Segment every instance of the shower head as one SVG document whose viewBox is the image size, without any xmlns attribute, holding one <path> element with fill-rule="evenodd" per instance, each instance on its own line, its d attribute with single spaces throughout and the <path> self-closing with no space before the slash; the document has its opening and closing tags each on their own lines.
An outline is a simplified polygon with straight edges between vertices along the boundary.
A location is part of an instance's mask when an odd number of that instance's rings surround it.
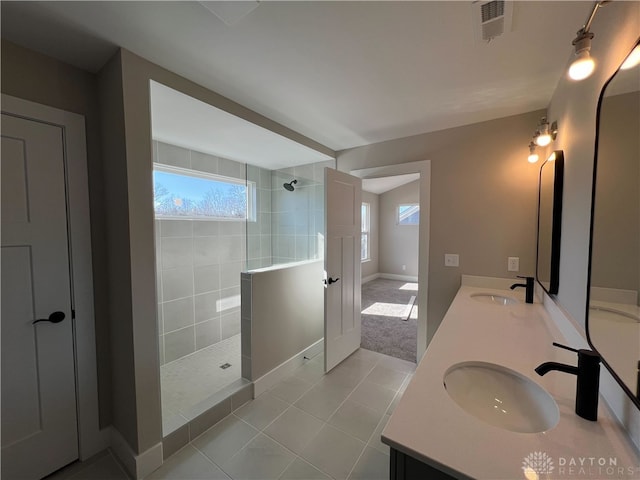
<svg viewBox="0 0 640 480">
<path fill-rule="evenodd" d="M 294 191 L 295 187 L 292 185 L 297 184 L 297 180 L 295 179 L 288 183 L 284 183 L 283 186 L 287 191 Z"/>
</svg>

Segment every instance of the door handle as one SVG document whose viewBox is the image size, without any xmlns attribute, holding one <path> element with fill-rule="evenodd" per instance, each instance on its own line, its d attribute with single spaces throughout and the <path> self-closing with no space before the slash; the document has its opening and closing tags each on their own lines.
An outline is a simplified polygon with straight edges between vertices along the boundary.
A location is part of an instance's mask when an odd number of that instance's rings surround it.
<svg viewBox="0 0 640 480">
<path fill-rule="evenodd" d="M 334 279 L 331 277 L 329 277 L 327 281 L 327 284 L 330 285 L 334 283 L 336 283 L 341 279 L 338 277 Z"/>
<path fill-rule="evenodd" d="M 56 312 L 51 313 L 48 318 L 43 319 L 39 319 L 32 322 L 32 324 L 35 324 L 41 322 L 45 322 L 58 323 L 62 322 L 65 318 L 65 316 L 64 312 L 58 311 L 54 311 Z"/>
</svg>

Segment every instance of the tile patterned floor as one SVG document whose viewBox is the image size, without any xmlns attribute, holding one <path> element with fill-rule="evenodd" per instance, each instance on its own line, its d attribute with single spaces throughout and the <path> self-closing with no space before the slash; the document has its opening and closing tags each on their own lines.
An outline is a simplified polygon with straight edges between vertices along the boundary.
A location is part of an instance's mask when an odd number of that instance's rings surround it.
<svg viewBox="0 0 640 480">
<path fill-rule="evenodd" d="M 374 352 L 360 349 L 327 375 L 323 375 L 323 359 L 321 355 L 313 359 L 259 397 L 236 410 L 169 459 L 148 479 L 262 479 L 387 479 L 389 467 L 389 448 L 380 441 L 380 434 L 408 383 L 415 369 L 415 364 Z"/>
<path fill-rule="evenodd" d="M 163 417 L 165 423 L 170 419 L 183 415 L 192 407 L 201 402 L 214 393 L 241 378 L 241 344 L 240 335 L 236 335 L 185 357 L 161 366 L 161 386 Z M 223 370 L 219 366 L 228 362 L 232 366 Z"/>
<path fill-rule="evenodd" d="M 389 479 L 389 448 L 380 441 L 380 435 L 415 370 L 415 364 L 361 348 L 327 375 L 323 375 L 323 358 L 320 354 L 259 397 L 239 408 L 167 460 L 162 467 L 151 474 L 147 480 L 261 479 L 359 479 L 364 480 Z M 73 480 L 94 479 L 123 480 L 122 470 L 109 454 L 73 476 Z"/>
</svg>

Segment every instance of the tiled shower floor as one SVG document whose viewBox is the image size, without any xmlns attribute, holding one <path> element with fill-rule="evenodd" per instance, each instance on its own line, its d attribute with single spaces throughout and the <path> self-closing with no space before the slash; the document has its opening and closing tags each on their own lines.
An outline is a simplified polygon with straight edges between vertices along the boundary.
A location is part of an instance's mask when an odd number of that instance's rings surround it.
<svg viewBox="0 0 640 480">
<path fill-rule="evenodd" d="M 181 418 L 186 421 L 190 416 L 189 412 L 197 405 L 223 388 L 241 378 L 241 350 L 240 333 L 192 354 L 162 366 L 160 370 L 161 376 L 161 392 L 163 416 L 163 429 L 166 434 L 176 422 L 180 423 Z M 232 365 L 225 369 L 219 367 L 226 363 Z"/>
</svg>

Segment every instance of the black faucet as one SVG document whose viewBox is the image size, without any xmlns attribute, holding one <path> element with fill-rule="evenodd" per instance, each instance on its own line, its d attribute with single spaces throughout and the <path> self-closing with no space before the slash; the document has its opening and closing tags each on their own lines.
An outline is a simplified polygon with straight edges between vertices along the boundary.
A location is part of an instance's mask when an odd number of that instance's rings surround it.
<svg viewBox="0 0 640 480">
<path fill-rule="evenodd" d="M 538 366 L 535 370 L 540 376 L 544 375 L 550 371 L 555 370 L 576 375 L 577 379 L 575 411 L 577 415 L 588 420 L 597 421 L 597 413 L 599 393 L 599 385 L 600 359 L 599 354 L 591 350 L 583 349 L 574 349 L 554 342 L 552 345 L 572 351 L 578 354 L 578 365 L 577 367 L 555 362 L 546 362 Z"/>
<path fill-rule="evenodd" d="M 526 279 L 526 283 L 518 283 L 511 285 L 510 289 L 514 290 L 515 288 L 520 287 L 524 287 L 526 290 L 526 303 L 533 303 L 534 295 L 534 277 L 529 277 L 519 276 L 516 278 L 521 278 Z"/>
</svg>

